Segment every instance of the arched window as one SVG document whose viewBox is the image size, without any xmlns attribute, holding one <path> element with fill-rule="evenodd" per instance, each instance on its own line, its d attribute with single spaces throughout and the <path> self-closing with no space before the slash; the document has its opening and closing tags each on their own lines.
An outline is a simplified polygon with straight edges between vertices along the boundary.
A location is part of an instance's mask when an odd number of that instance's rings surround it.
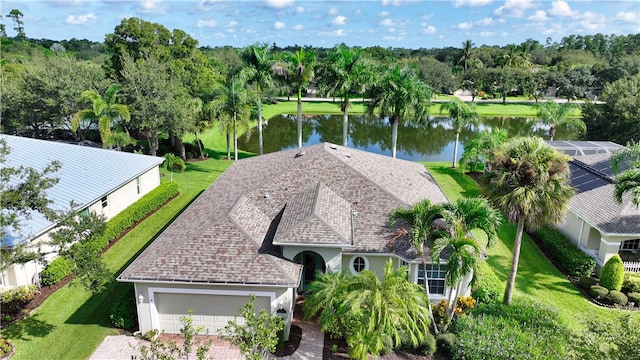
<svg viewBox="0 0 640 360">
<path fill-rule="evenodd" d="M 350 268 L 351 272 L 355 274 L 358 274 L 364 270 L 367 270 L 369 267 L 368 260 L 366 257 L 362 256 L 355 256 L 351 258 Z"/>
</svg>

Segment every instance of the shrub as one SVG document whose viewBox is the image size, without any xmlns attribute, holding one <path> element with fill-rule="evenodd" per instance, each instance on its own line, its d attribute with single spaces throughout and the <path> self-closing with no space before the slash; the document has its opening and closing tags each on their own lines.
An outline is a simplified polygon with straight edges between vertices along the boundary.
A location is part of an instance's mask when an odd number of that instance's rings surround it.
<svg viewBox="0 0 640 360">
<path fill-rule="evenodd" d="M 589 276 L 581 276 L 580 279 L 580 284 L 583 288 L 588 289 L 592 286 L 597 285 L 597 280 Z"/>
<path fill-rule="evenodd" d="M 626 293 L 632 292 L 635 293 L 640 293 L 640 273 L 637 273 L 625 272 L 624 277 L 622 288 L 621 290 Z"/>
<path fill-rule="evenodd" d="M 615 290 L 620 291 L 624 280 L 624 266 L 622 261 L 619 255 L 615 254 L 606 262 L 602 268 L 600 276 L 600 285 L 610 290 Z"/>
<path fill-rule="evenodd" d="M 504 285 L 496 275 L 489 265 L 484 262 L 479 262 L 476 272 L 476 281 L 473 285 L 471 295 L 479 303 L 487 303 L 494 302 L 500 299 L 504 291 Z"/>
<path fill-rule="evenodd" d="M 622 292 L 615 290 L 611 290 L 607 296 L 612 302 L 618 305 L 622 305 L 623 306 L 627 304 L 628 300 L 627 296 L 622 293 Z"/>
<path fill-rule="evenodd" d="M 34 285 L 26 285 L 11 289 L 0 292 L 0 300 L 1 304 L 0 311 L 3 316 L 6 315 L 13 316 L 17 314 L 32 300 L 39 294 L 39 292 Z"/>
<path fill-rule="evenodd" d="M 137 324 L 136 309 L 136 298 L 132 287 L 119 296 L 113 304 L 111 308 L 110 317 L 112 325 L 121 329 L 131 331 L 135 329 Z"/>
<path fill-rule="evenodd" d="M 448 333 L 444 334 L 439 334 L 436 340 L 437 348 L 441 353 L 451 356 L 453 352 L 456 347 L 457 338 L 456 334 L 452 333 Z"/>
<path fill-rule="evenodd" d="M 640 293 L 632 292 L 627 294 L 628 300 L 629 302 L 633 302 L 636 307 L 640 306 Z"/>
<path fill-rule="evenodd" d="M 590 287 L 589 292 L 590 294 L 593 298 L 598 299 L 605 297 L 609 292 L 610 291 L 606 288 L 602 287 L 602 286 L 595 285 Z"/>
<path fill-rule="evenodd" d="M 560 323 L 558 313 L 551 308 L 529 299 L 523 298 L 517 298 L 508 306 L 499 302 L 484 304 L 480 304 L 470 312 L 468 316 L 458 318 L 453 327 L 453 331 L 457 334 L 458 340 L 452 352 L 452 359 L 478 360 L 483 359 L 564 359 L 568 357 L 568 346 L 570 338 L 570 331 Z"/>
<path fill-rule="evenodd" d="M 74 268 L 74 264 L 72 260 L 64 256 L 59 256 L 50 263 L 40 274 L 40 283 L 44 286 L 48 286 L 56 284 L 71 273 Z"/>
<path fill-rule="evenodd" d="M 426 337 L 425 342 L 420 348 L 420 352 L 424 355 L 426 356 L 430 356 L 434 354 L 437 350 L 436 341 L 435 337 L 430 333 L 428 333 Z"/>
<path fill-rule="evenodd" d="M 570 275 L 579 276 L 589 276 L 594 272 L 596 264 L 595 260 L 590 256 L 584 253 L 575 246 L 568 237 L 555 228 L 545 227 L 541 227 L 535 234 L 539 241 L 541 246 L 545 252 L 550 258 L 559 262 L 566 270 Z"/>
</svg>

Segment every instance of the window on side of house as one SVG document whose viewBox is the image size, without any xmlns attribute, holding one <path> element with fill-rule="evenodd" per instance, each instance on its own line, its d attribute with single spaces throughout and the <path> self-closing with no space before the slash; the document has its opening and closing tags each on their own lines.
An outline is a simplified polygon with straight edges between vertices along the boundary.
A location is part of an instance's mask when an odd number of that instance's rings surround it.
<svg viewBox="0 0 640 360">
<path fill-rule="evenodd" d="M 82 216 L 89 216 L 90 212 L 89 214 L 89 208 L 85 208 L 83 209 L 78 213 Z"/>
<path fill-rule="evenodd" d="M 446 271 L 443 264 L 426 264 L 426 269 L 428 281 L 429 289 L 429 293 L 433 295 L 445 295 L 445 275 Z M 417 279 L 419 284 L 424 286 L 424 270 L 421 264 L 419 267 Z"/>
<path fill-rule="evenodd" d="M 103 208 L 108 206 L 108 196 L 105 196 L 101 198 L 101 203 Z"/>
<path fill-rule="evenodd" d="M 620 248 L 622 250 L 635 250 L 640 249 L 640 239 L 634 239 L 630 240 L 627 240 L 622 242 Z"/>
<path fill-rule="evenodd" d="M 367 258 L 363 256 L 355 256 L 351 258 L 350 269 L 353 274 L 358 274 L 364 270 L 367 270 L 369 266 Z"/>
</svg>

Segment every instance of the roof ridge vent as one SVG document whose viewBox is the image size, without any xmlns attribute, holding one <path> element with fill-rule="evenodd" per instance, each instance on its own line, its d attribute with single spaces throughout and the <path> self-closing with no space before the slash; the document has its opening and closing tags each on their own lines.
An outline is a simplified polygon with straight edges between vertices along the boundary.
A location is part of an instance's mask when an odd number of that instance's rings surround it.
<svg viewBox="0 0 640 360">
<path fill-rule="evenodd" d="M 306 151 L 304 150 L 299 151 L 297 154 L 296 152 L 295 158 L 301 157 L 305 155 L 306 153 Z"/>
<path fill-rule="evenodd" d="M 330 149 L 337 150 L 337 145 L 333 144 L 330 143 L 329 146 Z"/>
</svg>

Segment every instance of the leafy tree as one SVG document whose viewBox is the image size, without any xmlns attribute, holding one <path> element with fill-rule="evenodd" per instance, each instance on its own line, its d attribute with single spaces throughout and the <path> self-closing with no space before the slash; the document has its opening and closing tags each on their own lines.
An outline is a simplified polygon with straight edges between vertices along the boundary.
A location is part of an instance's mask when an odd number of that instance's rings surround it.
<svg viewBox="0 0 640 360">
<path fill-rule="evenodd" d="M 440 105 L 440 108 L 448 111 L 452 121 L 452 127 L 456 134 L 452 167 L 456 169 L 458 153 L 459 137 L 462 130 L 478 124 L 479 119 L 479 115 L 475 110 L 474 104 L 470 105 L 456 98 L 451 101 L 445 102 Z"/>
<path fill-rule="evenodd" d="M 128 107 L 124 105 L 117 103 L 117 94 L 120 89 L 119 85 L 115 84 L 108 87 L 103 97 L 94 90 L 87 90 L 82 93 L 81 97 L 83 101 L 92 103 L 92 108 L 81 110 L 74 115 L 71 122 L 71 130 L 77 133 L 82 123 L 87 123 L 82 136 L 77 136 L 81 139 L 85 139 L 85 134 L 91 124 L 98 125 L 103 146 L 106 148 L 112 137 L 112 128 L 120 123 L 118 121 L 129 122 L 131 118 Z"/>
<path fill-rule="evenodd" d="M 435 93 L 452 94 L 459 86 L 459 80 L 453 76 L 452 70 L 450 66 L 435 59 L 430 57 L 423 57 L 408 61 L 410 66 L 419 70 L 420 77 Z"/>
<path fill-rule="evenodd" d="M 274 67 L 276 63 L 276 59 L 271 52 L 268 45 L 260 45 L 256 44 L 248 47 L 241 53 L 242 57 L 247 63 L 249 67 L 240 72 L 240 77 L 251 82 L 255 83 L 256 88 L 258 116 L 258 137 L 259 155 L 263 155 L 263 140 L 262 103 L 263 89 L 272 86 L 273 80 Z"/>
<path fill-rule="evenodd" d="M 429 287 L 426 268 L 426 260 L 424 256 L 424 248 L 429 246 L 431 234 L 434 229 L 432 227 L 434 221 L 442 217 L 441 213 L 442 211 L 441 206 L 434 204 L 427 198 L 414 204 L 410 209 L 404 208 L 400 208 L 393 210 L 389 217 L 391 226 L 394 226 L 400 219 L 411 227 L 409 237 L 418 255 L 420 256 L 422 268 L 425 275 L 424 284 L 424 291 L 428 301 L 430 301 L 429 296 Z M 438 330 L 436 325 L 431 307 L 428 307 L 429 318 L 433 324 L 434 333 L 438 334 Z"/>
<path fill-rule="evenodd" d="M 586 125 L 580 118 L 571 116 L 571 112 L 576 108 L 576 105 L 568 102 L 564 103 L 558 103 L 551 99 L 546 102 L 536 104 L 537 112 L 537 116 L 535 120 L 527 122 L 523 130 L 526 133 L 531 133 L 536 126 L 540 124 L 543 124 L 549 127 L 549 140 L 553 142 L 557 128 L 575 130 L 579 133 L 582 133 L 586 132 Z"/>
<path fill-rule="evenodd" d="M 466 74 L 467 70 L 467 66 L 470 58 L 472 54 L 473 48 L 475 44 L 470 40 L 465 40 L 467 41 L 462 42 L 462 46 L 461 50 L 462 50 L 460 59 L 458 63 L 462 62 L 464 65 L 464 73 Z"/>
<path fill-rule="evenodd" d="M 274 352 L 279 341 L 278 334 L 284 329 L 285 323 L 281 317 L 268 313 L 265 309 L 261 309 L 257 314 L 255 310 L 255 303 L 256 299 L 255 295 L 251 295 L 250 300 L 238 309 L 238 313 L 243 319 L 245 323 L 239 323 L 236 319 L 230 320 L 220 336 L 223 339 L 238 347 L 246 359 L 259 360 L 267 358 L 269 354 Z"/>
<path fill-rule="evenodd" d="M 348 141 L 348 110 L 351 104 L 351 96 L 358 93 L 363 93 L 368 72 L 366 65 L 359 48 L 349 48 L 343 44 L 335 47 L 330 51 L 322 65 L 320 71 L 320 87 L 322 93 L 341 97 L 340 109 L 343 113 L 343 145 L 347 147 Z"/>
<path fill-rule="evenodd" d="M 531 231 L 543 225 L 552 225 L 561 222 L 568 208 L 570 199 L 574 192 L 570 184 L 570 172 L 567 162 L 569 158 L 547 145 L 539 138 L 515 138 L 504 144 L 496 151 L 496 156 L 491 165 L 491 169 L 483 175 L 483 193 L 491 201 L 493 205 L 507 215 L 508 221 L 517 223 L 516 237 L 514 242 L 512 263 L 503 302 L 507 305 L 511 303 L 516 277 L 523 234 L 525 227 Z"/>
<path fill-rule="evenodd" d="M 549 72 L 548 82 L 550 86 L 556 87 L 558 96 L 561 96 L 568 100 L 583 97 L 588 88 L 594 83 L 595 79 L 591 72 L 590 68 L 586 66 L 580 66 L 567 69 L 563 69 Z"/>
<path fill-rule="evenodd" d="M 392 158 L 396 157 L 397 140 L 398 130 L 398 124 L 404 120 L 409 120 L 417 123 L 424 122 L 427 118 L 429 114 L 429 109 L 431 92 L 429 88 L 419 79 L 414 70 L 407 66 L 401 67 L 397 65 L 383 72 L 382 78 L 379 83 L 372 85 L 371 96 L 371 100 L 368 106 L 368 111 L 371 113 L 378 109 L 382 118 L 388 117 L 392 127 Z"/>
<path fill-rule="evenodd" d="M 615 190 L 614 194 L 617 201 L 621 204 L 624 193 L 630 193 L 632 202 L 636 207 L 640 207 L 640 143 L 629 143 L 626 148 L 614 152 L 611 158 L 614 172 L 618 173 L 621 165 L 626 162 L 627 164 L 627 170 L 618 175 L 614 178 Z"/>
<path fill-rule="evenodd" d="M 254 100 L 254 96 L 247 88 L 242 80 L 238 78 L 229 78 L 225 84 L 216 84 L 213 89 L 214 99 L 211 106 L 213 116 L 218 118 L 220 129 L 226 136 L 227 150 L 227 160 L 230 160 L 230 136 L 233 134 L 234 154 L 236 162 L 238 158 L 237 137 L 237 131 L 238 125 L 246 131 L 249 130 L 251 111 L 251 104 Z"/>
<path fill-rule="evenodd" d="M 170 181 L 173 181 L 173 171 L 177 168 L 181 173 L 186 167 L 185 161 L 171 153 L 168 153 L 164 155 L 165 160 L 164 162 L 166 169 L 170 171 L 171 175 L 170 177 Z"/>
<path fill-rule="evenodd" d="M 476 171 L 480 165 L 484 170 L 484 165 L 490 162 L 493 157 L 493 150 L 497 148 L 508 140 L 508 135 L 506 130 L 493 127 L 490 131 L 483 130 L 478 132 L 465 144 L 465 148 L 460 161 L 468 166 L 471 171 Z"/>
<path fill-rule="evenodd" d="M 22 40 L 26 39 L 26 35 L 24 31 L 24 23 L 22 19 L 24 15 L 20 10 L 16 9 L 12 9 L 6 17 L 11 18 L 13 21 L 15 26 L 14 29 L 17 33 L 16 38 Z"/>
<path fill-rule="evenodd" d="M 179 330 L 183 340 L 179 346 L 174 340 L 163 342 L 158 336 L 157 330 L 152 330 L 148 335 L 151 339 L 150 346 L 142 345 L 136 349 L 140 352 L 140 360 L 181 359 L 187 360 L 193 358 L 191 355 L 195 351 L 195 358 L 198 360 L 204 360 L 212 344 L 211 340 L 202 340 L 195 337 L 203 332 L 206 336 L 209 332 L 201 326 L 195 327 L 192 320 L 193 310 L 189 310 L 189 314 L 180 318 L 183 327 Z M 137 360 L 137 357 L 132 358 Z"/>
<path fill-rule="evenodd" d="M 294 53 L 285 53 L 284 58 L 288 65 L 287 71 L 288 75 L 287 77 L 296 88 L 297 96 L 297 118 L 298 140 L 298 147 L 302 147 L 302 90 L 309 85 L 314 78 L 314 68 L 316 60 L 314 51 L 306 51 L 302 48 Z"/>
</svg>

